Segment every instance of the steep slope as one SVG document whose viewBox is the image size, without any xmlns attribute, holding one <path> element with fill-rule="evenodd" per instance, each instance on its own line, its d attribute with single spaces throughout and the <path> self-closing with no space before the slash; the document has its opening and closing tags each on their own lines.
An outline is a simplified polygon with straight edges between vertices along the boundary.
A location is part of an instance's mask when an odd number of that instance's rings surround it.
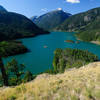
<svg viewBox="0 0 100 100">
<path fill-rule="evenodd" d="M 34 17 L 30 19 L 33 21 L 33 22 L 41 28 L 45 29 L 46 30 L 51 30 L 58 26 L 59 25 L 63 22 L 66 21 L 64 20 L 68 18 L 72 15 L 68 13 L 67 13 L 60 9 L 59 9 L 52 11 L 38 17 L 34 19 Z"/>
<path fill-rule="evenodd" d="M 78 37 L 83 40 L 87 41 L 98 40 L 100 37 L 100 22 L 99 24 L 100 20 L 100 6 L 99 8 L 95 8 L 90 10 L 89 11 L 78 14 L 72 16 L 68 19 L 66 21 L 65 20 L 63 24 L 56 28 L 57 30 L 72 31 L 77 31 L 80 33 L 76 35 L 78 36 Z"/>
<path fill-rule="evenodd" d="M 18 38 L 27 37 L 34 36 L 39 34 L 46 33 L 46 32 L 39 28 L 30 20 L 24 16 L 20 14 L 9 12 L 0 10 L 0 41 L 5 40 L 14 39 Z"/>
<path fill-rule="evenodd" d="M 0 12 L 7 12 L 7 11 L 4 7 L 0 5 Z"/>
<path fill-rule="evenodd" d="M 96 20 L 92 22 L 87 25 L 86 26 L 86 27 L 79 30 L 79 31 L 80 32 L 75 35 L 82 40 L 87 41 L 100 41 L 100 15 Z"/>
<path fill-rule="evenodd" d="M 0 88 L 0 100 L 100 100 L 100 62 L 94 62 L 96 63 L 92 63 L 86 66 L 84 66 L 79 69 L 72 69 L 62 74 L 54 75 L 50 75 L 46 74 L 40 75 L 33 81 L 26 84 L 23 84 L 19 86 L 15 87 L 6 87 Z"/>
</svg>

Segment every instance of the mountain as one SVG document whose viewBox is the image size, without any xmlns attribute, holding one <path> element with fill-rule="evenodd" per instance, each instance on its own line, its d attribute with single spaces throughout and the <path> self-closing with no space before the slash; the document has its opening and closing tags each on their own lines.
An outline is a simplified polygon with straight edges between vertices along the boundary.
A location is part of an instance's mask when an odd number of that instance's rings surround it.
<svg viewBox="0 0 100 100">
<path fill-rule="evenodd" d="M 75 32 L 76 30 L 77 34 L 76 35 L 82 40 L 87 41 L 100 40 L 100 22 L 99 24 L 100 20 L 100 7 L 96 8 L 95 8 L 85 12 L 77 14 L 72 16 L 66 20 L 65 19 L 64 23 L 57 27 L 56 30 L 70 31 L 71 33 L 72 31 Z"/>
<path fill-rule="evenodd" d="M 65 73 L 63 73 L 55 75 L 44 74 L 37 76 L 38 77 L 34 80 L 28 83 L 24 83 L 18 86 L 14 87 L 1 87 L 0 90 L 0 100 L 100 100 L 100 66 L 100 62 L 94 62 L 96 63 L 91 63 L 88 65 L 81 67 L 82 68 L 70 69 L 69 71 L 65 71 Z"/>
<path fill-rule="evenodd" d="M 36 18 L 36 17 L 31 18 L 31 19 L 35 24 L 41 28 L 45 29 L 46 30 L 51 30 L 58 26 L 59 25 L 63 22 L 66 21 L 64 20 L 68 18 L 72 15 L 69 13 L 64 12 L 61 8 L 56 10 L 55 10 L 47 13 Z"/>
<path fill-rule="evenodd" d="M 4 7 L 0 5 L 0 12 L 7 12 L 7 11 Z"/>
<path fill-rule="evenodd" d="M 9 12 L 7 12 L 1 5 L 0 7 L 0 41 L 5 40 L 20 38 L 27 37 L 35 36 L 36 35 L 45 33 L 47 32 L 42 29 L 38 27 L 29 19 L 23 15 L 15 13 Z"/>
</svg>

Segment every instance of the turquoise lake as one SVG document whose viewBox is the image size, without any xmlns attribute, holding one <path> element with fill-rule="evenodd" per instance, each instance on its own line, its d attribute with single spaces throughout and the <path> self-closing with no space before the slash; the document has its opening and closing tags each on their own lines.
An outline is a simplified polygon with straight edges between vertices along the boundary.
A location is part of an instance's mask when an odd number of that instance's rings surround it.
<svg viewBox="0 0 100 100">
<path fill-rule="evenodd" d="M 24 63 L 26 67 L 27 70 L 29 70 L 35 74 L 42 72 L 51 68 L 52 67 L 52 63 L 55 49 L 58 48 L 63 48 L 61 49 L 68 48 L 76 48 L 84 50 L 87 50 L 97 55 L 99 58 L 100 60 L 100 45 L 98 45 L 86 42 L 80 41 L 80 43 L 76 44 L 78 43 L 67 43 L 63 41 L 68 40 L 70 40 L 77 41 L 76 36 L 75 38 L 74 33 L 68 32 L 51 32 L 50 34 L 42 35 L 36 37 L 30 38 L 21 39 L 23 43 L 31 52 L 26 53 L 24 54 L 13 56 L 7 58 L 3 58 L 3 60 L 5 64 L 13 58 L 14 58 L 20 63 Z M 44 46 L 47 46 L 47 48 L 44 48 Z"/>
</svg>

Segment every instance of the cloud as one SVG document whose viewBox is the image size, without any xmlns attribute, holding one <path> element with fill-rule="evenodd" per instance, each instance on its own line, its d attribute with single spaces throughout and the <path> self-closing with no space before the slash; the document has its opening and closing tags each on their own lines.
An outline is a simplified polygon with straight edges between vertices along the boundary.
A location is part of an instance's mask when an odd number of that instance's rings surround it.
<svg viewBox="0 0 100 100">
<path fill-rule="evenodd" d="M 49 10 L 46 8 L 42 8 L 41 11 L 43 12 L 47 12 Z"/>
<path fill-rule="evenodd" d="M 66 2 L 73 3 L 80 3 L 80 0 L 66 0 Z"/>
</svg>

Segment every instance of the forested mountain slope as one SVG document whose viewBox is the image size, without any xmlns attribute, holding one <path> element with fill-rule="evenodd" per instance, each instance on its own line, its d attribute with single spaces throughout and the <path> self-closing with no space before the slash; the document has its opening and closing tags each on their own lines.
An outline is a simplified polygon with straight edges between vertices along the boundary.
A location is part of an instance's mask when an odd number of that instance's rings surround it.
<svg viewBox="0 0 100 100">
<path fill-rule="evenodd" d="M 9 12 L 8 12 L 0 6 L 0 41 L 5 40 L 20 38 L 25 37 L 35 36 L 36 35 L 46 33 L 46 32 L 36 26 L 31 20 L 24 16 L 20 14 Z"/>
<path fill-rule="evenodd" d="M 64 21 L 64 23 L 60 25 L 60 26 L 56 28 L 56 30 L 69 31 L 71 32 L 72 31 L 79 33 L 76 35 L 81 39 L 86 41 L 99 40 L 100 40 L 100 7 L 96 8 L 95 8 L 85 12 L 71 16 L 71 17 Z"/>
<path fill-rule="evenodd" d="M 38 17 L 35 16 L 30 19 L 35 23 L 35 24 L 41 28 L 45 29 L 46 30 L 52 30 L 56 27 L 62 23 L 68 18 L 72 15 L 71 14 L 63 11 L 63 10 L 59 8 L 59 9 L 52 11 Z"/>
</svg>

